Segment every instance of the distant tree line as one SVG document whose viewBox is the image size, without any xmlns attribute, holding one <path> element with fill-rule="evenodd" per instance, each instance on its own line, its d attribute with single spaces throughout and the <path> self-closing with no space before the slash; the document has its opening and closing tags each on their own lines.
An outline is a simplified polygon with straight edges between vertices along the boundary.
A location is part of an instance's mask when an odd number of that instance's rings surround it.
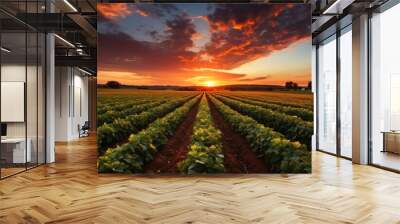
<svg viewBox="0 0 400 224">
<path fill-rule="evenodd" d="M 298 84 L 298 83 L 291 81 L 289 81 L 285 83 L 285 88 L 288 89 L 295 89 L 293 90 L 302 88 L 304 87 L 300 87 Z M 310 89 L 312 88 L 312 83 L 313 82 L 309 81 L 307 87 L 305 88 Z"/>
<path fill-rule="evenodd" d="M 260 85 L 230 85 L 226 86 L 216 87 L 212 89 L 218 89 L 218 88 L 222 89 L 233 90 L 273 90 L 278 89 L 283 87 L 276 86 Z M 166 89 L 187 90 L 204 90 L 200 88 L 195 86 L 182 87 L 176 86 L 131 86 L 140 89 Z M 305 89 L 311 89 L 312 87 L 312 83 L 313 82 L 309 81 L 307 87 L 302 87 L 298 85 L 298 83 L 291 81 L 289 81 L 285 83 L 285 89 L 295 90 L 307 88 Z M 125 88 L 130 86 L 123 86 L 120 82 L 116 81 L 109 81 L 105 84 L 101 86 L 106 88 L 117 89 L 124 87 Z M 210 87 L 205 89 L 210 90 Z"/>
<path fill-rule="evenodd" d="M 117 81 L 108 81 L 105 85 L 105 87 L 109 88 L 116 89 L 120 88 L 122 86 L 121 83 L 120 83 Z"/>
</svg>

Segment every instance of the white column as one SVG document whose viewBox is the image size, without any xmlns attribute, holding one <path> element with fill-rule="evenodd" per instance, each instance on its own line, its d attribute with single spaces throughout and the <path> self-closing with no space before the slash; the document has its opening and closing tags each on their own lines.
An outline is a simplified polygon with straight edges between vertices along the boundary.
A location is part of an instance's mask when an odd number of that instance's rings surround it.
<svg viewBox="0 0 400 224">
<path fill-rule="evenodd" d="M 46 70 L 46 113 L 46 146 L 47 144 L 46 153 L 46 163 L 51 163 L 55 161 L 55 146 L 54 142 L 55 130 L 55 42 L 53 34 L 47 34 L 46 39 L 46 50 L 47 48 L 46 57 L 46 61 L 47 65 Z"/>
<path fill-rule="evenodd" d="M 55 68 L 56 77 L 55 78 L 55 126 L 56 130 L 55 131 L 55 141 L 68 141 L 72 139 L 71 135 L 72 113 L 72 80 L 73 79 L 72 74 L 72 67 L 59 66 Z"/>
<path fill-rule="evenodd" d="M 354 163 L 361 164 L 368 164 L 368 15 L 362 15 L 354 19 L 353 18 L 352 31 L 353 31 L 352 38 L 352 51 L 353 49 L 352 61 L 353 65 L 352 70 L 353 75 L 352 84 L 352 92 L 353 96 L 352 105 L 352 159 Z"/>
<path fill-rule="evenodd" d="M 314 118 L 313 116 L 314 124 L 314 129 L 312 139 L 312 150 L 316 150 L 316 129 L 317 121 L 316 117 L 317 111 L 316 105 L 317 107 L 316 96 L 316 83 L 317 65 L 316 58 L 317 50 L 315 45 L 312 45 L 312 84 L 313 102 L 313 106 L 314 106 L 313 110 Z"/>
</svg>

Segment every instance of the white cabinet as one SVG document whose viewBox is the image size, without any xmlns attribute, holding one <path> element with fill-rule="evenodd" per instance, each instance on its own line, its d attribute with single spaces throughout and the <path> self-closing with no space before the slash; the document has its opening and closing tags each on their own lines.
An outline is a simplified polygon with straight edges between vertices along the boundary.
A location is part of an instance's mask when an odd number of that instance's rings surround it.
<svg viewBox="0 0 400 224">
<path fill-rule="evenodd" d="M 12 163 L 18 164 L 20 163 L 31 162 L 32 160 L 32 152 L 31 154 L 32 143 L 31 139 L 27 138 L 27 146 L 25 151 L 25 147 L 26 141 L 25 143 L 25 138 L 8 138 L 6 139 L 2 139 L 1 142 L 3 148 L 3 146 L 7 147 L 11 147 L 12 149 Z"/>
</svg>

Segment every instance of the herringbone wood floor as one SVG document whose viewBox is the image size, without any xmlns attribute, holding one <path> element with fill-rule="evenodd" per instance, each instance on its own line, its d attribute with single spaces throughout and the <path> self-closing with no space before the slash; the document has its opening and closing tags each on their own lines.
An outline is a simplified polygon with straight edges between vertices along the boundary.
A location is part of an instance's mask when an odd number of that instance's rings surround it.
<svg viewBox="0 0 400 224">
<path fill-rule="evenodd" d="M 128 175 L 98 175 L 96 169 L 96 149 L 94 137 L 80 141 L 57 145 L 57 163 L 40 167 L 22 174 L 0 181 L 0 223 L 174 223 L 353 223 L 400 223 L 400 175 L 375 168 L 366 166 L 353 165 L 348 161 L 317 152 L 313 154 L 313 175 L 236 175 L 205 177 L 144 177 Z"/>
</svg>

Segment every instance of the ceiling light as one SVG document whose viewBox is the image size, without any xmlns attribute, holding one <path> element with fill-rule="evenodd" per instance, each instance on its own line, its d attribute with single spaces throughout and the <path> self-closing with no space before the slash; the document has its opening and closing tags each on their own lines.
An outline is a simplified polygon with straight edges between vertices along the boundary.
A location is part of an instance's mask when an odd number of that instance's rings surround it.
<svg viewBox="0 0 400 224">
<path fill-rule="evenodd" d="M 77 48 L 76 51 L 78 55 L 83 55 L 84 54 L 83 49 L 79 48 Z"/>
<path fill-rule="evenodd" d="M 1 51 L 3 51 L 7 53 L 10 53 L 12 51 L 6 48 L 2 47 L 1 46 Z"/>
<path fill-rule="evenodd" d="M 75 48 L 75 45 L 74 45 L 70 42 L 60 36 L 56 34 L 53 35 L 58 38 L 58 39 L 62 41 L 66 44 L 73 48 Z"/>
<path fill-rule="evenodd" d="M 89 72 L 78 67 L 78 71 L 79 70 L 84 73 L 90 76 L 93 75 L 93 74 Z"/>
<path fill-rule="evenodd" d="M 352 4 L 356 0 L 335 0 L 327 9 L 326 8 L 322 14 L 327 15 L 337 15 L 342 14 L 344 9 L 345 9 Z"/>
<path fill-rule="evenodd" d="M 340 0 L 337 0 L 325 10 L 324 11 L 322 14 L 331 14 L 331 12 L 330 11 L 336 7 L 337 7 L 338 3 L 339 5 Z"/>
<path fill-rule="evenodd" d="M 78 12 L 78 10 L 67 0 L 63 0 L 65 4 L 67 4 L 74 12 Z"/>
</svg>

